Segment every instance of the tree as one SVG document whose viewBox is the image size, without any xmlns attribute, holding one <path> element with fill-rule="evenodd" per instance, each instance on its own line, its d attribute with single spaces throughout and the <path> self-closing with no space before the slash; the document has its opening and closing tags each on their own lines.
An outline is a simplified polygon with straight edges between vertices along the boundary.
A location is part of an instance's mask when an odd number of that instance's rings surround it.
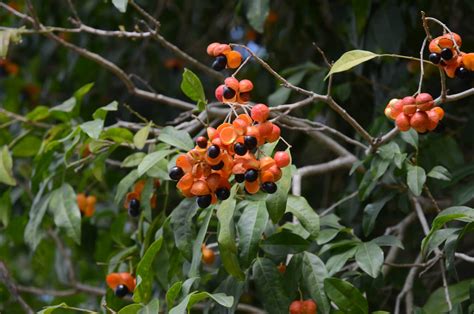
<svg viewBox="0 0 474 314">
<path fill-rule="evenodd" d="M 256 1 L 220 5 L 189 1 L 151 3 L 117 0 L 108 3 L 59 3 L 54 10 L 33 1 L 1 3 L 0 56 L 0 105 L 0 293 L 6 313 L 66 311 L 125 313 L 187 312 L 312 313 L 384 311 L 430 313 L 472 310 L 470 262 L 471 226 L 474 221 L 470 132 L 474 54 L 470 53 L 469 17 L 474 7 L 468 1 L 458 7 L 426 2 L 422 8 L 404 1 L 353 1 L 352 5 L 322 1 L 315 12 L 314 4 Z M 433 18 L 442 8 L 446 15 Z"/>
</svg>

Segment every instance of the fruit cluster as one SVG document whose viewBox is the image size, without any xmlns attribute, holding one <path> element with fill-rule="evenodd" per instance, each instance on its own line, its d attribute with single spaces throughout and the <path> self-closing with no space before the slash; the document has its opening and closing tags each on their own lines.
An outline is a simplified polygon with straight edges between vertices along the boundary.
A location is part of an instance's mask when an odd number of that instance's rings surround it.
<svg viewBox="0 0 474 314">
<path fill-rule="evenodd" d="M 122 298 L 128 294 L 133 292 L 136 286 L 136 280 L 130 273 L 126 272 L 121 272 L 119 273 L 112 273 L 108 274 L 106 278 L 106 282 L 109 288 L 113 289 L 116 296 Z"/>
<path fill-rule="evenodd" d="M 215 95 L 216 99 L 220 102 L 227 103 L 237 103 L 242 104 L 248 102 L 250 99 L 250 93 L 253 88 L 253 83 L 249 80 L 245 79 L 240 81 L 233 77 L 229 77 L 225 79 L 224 84 L 218 86 L 215 91 Z"/>
<path fill-rule="evenodd" d="M 79 207 L 81 214 L 82 215 L 86 217 L 92 217 L 95 211 L 95 207 L 96 201 L 97 201 L 96 196 L 91 195 L 87 196 L 83 193 L 78 193 L 76 197 L 78 207 Z"/>
<path fill-rule="evenodd" d="M 411 128 L 415 129 L 417 132 L 422 133 L 434 130 L 444 115 L 444 110 L 440 107 L 434 107 L 434 102 L 432 96 L 427 93 L 419 93 L 416 97 L 408 96 L 401 99 L 392 99 L 387 105 L 384 112 L 387 117 L 393 120 L 400 131 L 407 131 Z"/>
<path fill-rule="evenodd" d="M 460 78 L 468 78 L 474 69 L 474 53 L 465 53 L 459 50 L 462 44 L 462 39 L 457 33 L 447 33 L 432 40 L 429 45 L 429 50 L 430 52 L 429 59 L 432 63 L 441 65 L 448 77 L 453 78 L 456 76 Z"/>
<path fill-rule="evenodd" d="M 289 309 L 289 313 L 292 314 L 316 314 L 317 309 L 317 305 L 313 300 L 309 299 L 307 300 L 296 300 L 292 302 Z"/>
<path fill-rule="evenodd" d="M 141 202 L 140 204 L 141 196 L 142 192 L 145 186 L 146 182 L 145 180 L 138 180 L 135 184 L 132 192 L 127 193 L 124 204 L 124 206 L 128 211 L 129 215 L 132 217 L 136 217 L 140 214 Z M 156 193 L 153 193 L 150 200 L 150 204 L 151 208 L 156 208 L 157 197 Z M 159 188 L 160 184 L 160 180 L 154 180 L 154 187 L 155 189 Z"/>
<path fill-rule="evenodd" d="M 242 61 L 242 56 L 239 52 L 234 50 L 227 44 L 223 44 L 215 42 L 208 45 L 207 50 L 208 55 L 216 58 L 212 64 L 212 68 L 217 71 L 221 71 L 226 68 L 234 69 L 239 67 Z"/>
<path fill-rule="evenodd" d="M 10 75 L 14 75 L 18 74 L 19 70 L 19 66 L 15 63 L 7 59 L 4 59 L 0 58 L 0 77 Z"/>
<path fill-rule="evenodd" d="M 282 151 L 275 153 L 274 157 L 266 156 L 258 157 L 264 153 L 257 149 L 267 142 L 274 142 L 280 138 L 280 127 L 267 120 L 269 115 L 269 108 L 263 104 L 257 104 L 251 110 L 251 115 L 241 113 L 232 123 L 224 122 L 216 129 L 211 127 L 207 128 L 208 138 L 201 136 L 196 139 L 196 147 L 185 154 L 181 154 L 176 160 L 176 165 L 170 169 L 169 175 L 171 179 L 178 181 L 177 186 L 184 196 L 189 197 L 197 196 L 198 207 L 205 208 L 219 200 L 226 200 L 230 195 L 231 182 L 232 178 L 237 183 L 244 183 L 245 191 L 250 194 L 254 194 L 261 190 L 267 193 L 274 193 L 277 189 L 275 182 L 281 178 L 282 174 L 281 168 L 290 165 L 290 158 L 288 154 Z"/>
</svg>

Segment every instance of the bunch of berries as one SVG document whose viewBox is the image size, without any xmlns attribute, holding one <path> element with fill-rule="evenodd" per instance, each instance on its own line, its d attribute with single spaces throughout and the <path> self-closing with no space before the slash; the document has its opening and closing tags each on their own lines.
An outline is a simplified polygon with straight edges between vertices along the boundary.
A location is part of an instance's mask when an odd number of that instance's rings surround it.
<svg viewBox="0 0 474 314">
<path fill-rule="evenodd" d="M 140 204 L 141 196 L 142 192 L 145 186 L 146 182 L 145 180 L 140 180 L 135 184 L 132 192 L 127 193 L 126 198 L 124 203 L 124 207 L 128 210 L 129 215 L 132 217 L 136 217 L 140 214 L 141 202 Z M 151 208 L 156 208 L 157 197 L 156 193 L 153 193 L 150 200 L 150 204 Z M 154 180 L 154 187 L 155 189 L 159 188 L 160 184 L 160 180 Z"/>
<path fill-rule="evenodd" d="M 112 289 L 117 297 L 122 298 L 128 294 L 133 292 L 136 286 L 136 280 L 130 273 L 126 272 L 122 272 L 118 273 L 111 273 L 107 275 L 106 280 L 108 287 Z"/>
<path fill-rule="evenodd" d="M 253 88 L 253 84 L 249 79 L 244 79 L 240 81 L 233 77 L 229 77 L 225 79 L 224 84 L 218 86 L 215 91 L 215 95 L 216 99 L 220 102 L 227 103 L 235 103 L 244 104 L 250 100 L 250 93 Z"/>
<path fill-rule="evenodd" d="M 392 99 L 387 105 L 384 112 L 387 117 L 393 120 L 400 131 L 407 131 L 411 128 L 415 129 L 417 132 L 422 133 L 434 130 L 444 115 L 444 110 L 440 107 L 434 107 L 434 102 L 432 96 L 427 93 L 419 93 L 416 97 L 408 96 L 401 99 Z"/>
<path fill-rule="evenodd" d="M 208 45 L 207 50 L 208 55 L 216 58 L 212 64 L 212 68 L 217 71 L 221 71 L 226 68 L 234 69 L 239 67 L 242 61 L 242 56 L 239 52 L 234 50 L 227 44 L 223 44 L 215 42 Z"/>
<path fill-rule="evenodd" d="M 82 215 L 86 217 L 92 217 L 95 211 L 95 205 L 97 200 L 95 196 L 91 195 L 87 196 L 83 193 L 79 193 L 76 197 L 78 207 L 79 207 L 81 214 Z"/>
<path fill-rule="evenodd" d="M 292 314 L 316 314 L 317 308 L 317 304 L 311 299 L 307 299 L 309 300 L 297 300 L 292 302 L 289 309 L 289 313 Z"/>
<path fill-rule="evenodd" d="M 432 40 L 429 45 L 429 50 L 430 52 L 429 59 L 432 63 L 441 65 L 448 77 L 453 78 L 456 76 L 463 79 L 469 77 L 474 69 L 474 53 L 465 53 L 459 50 L 462 44 L 462 39 L 457 33 L 447 33 Z"/>
<path fill-rule="evenodd" d="M 11 75 L 13 76 L 18 74 L 19 70 L 19 66 L 15 63 L 7 59 L 4 59 L 0 58 L 0 77 Z"/>
<path fill-rule="evenodd" d="M 276 142 L 280 136 L 280 127 L 267 120 L 269 115 L 269 107 L 263 104 L 258 104 L 251 108 L 251 115 L 241 113 L 232 123 L 226 122 L 222 123 L 217 129 L 209 127 L 207 131 L 208 138 L 202 136 L 197 138 L 195 148 L 185 154 L 180 155 L 176 160 L 176 166 L 172 168 L 169 173 L 171 179 L 178 181 L 177 186 L 184 196 L 189 197 L 197 196 L 198 207 L 205 208 L 219 200 L 226 200 L 230 195 L 231 181 L 238 183 L 243 183 L 246 193 L 254 194 L 261 190 L 270 194 L 276 192 L 277 188 L 276 183 L 282 176 L 281 168 L 290 165 L 290 156 L 284 151 L 275 153 L 274 157 L 267 156 L 257 157 L 263 153 L 257 149 L 267 142 Z"/>
</svg>

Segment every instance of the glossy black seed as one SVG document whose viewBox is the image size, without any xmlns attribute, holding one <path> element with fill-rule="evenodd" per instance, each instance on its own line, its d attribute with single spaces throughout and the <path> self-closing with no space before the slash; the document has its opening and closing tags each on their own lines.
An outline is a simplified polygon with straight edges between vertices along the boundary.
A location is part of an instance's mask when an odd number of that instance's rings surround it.
<svg viewBox="0 0 474 314">
<path fill-rule="evenodd" d="M 228 99 L 230 99 L 234 97 L 236 93 L 234 90 L 226 86 L 225 88 L 224 86 L 223 93 L 223 98 Z"/>
<path fill-rule="evenodd" d="M 225 200 L 229 198 L 230 194 L 230 190 L 226 188 L 220 188 L 216 190 L 216 195 L 219 200 Z"/>
<path fill-rule="evenodd" d="M 441 56 L 439 54 L 435 53 L 431 53 L 429 56 L 429 60 L 433 63 L 438 65 L 441 60 Z"/>
<path fill-rule="evenodd" d="M 258 177 L 258 171 L 257 171 L 253 169 L 250 169 L 246 171 L 245 176 L 245 180 L 248 182 L 254 182 Z"/>
<path fill-rule="evenodd" d="M 244 182 L 245 179 L 245 175 L 243 174 L 235 174 L 234 177 L 236 182 L 240 183 Z"/>
<path fill-rule="evenodd" d="M 209 195 L 198 196 L 197 199 L 197 203 L 200 208 L 207 208 L 211 203 L 212 199 L 211 195 L 207 194 Z"/>
<path fill-rule="evenodd" d="M 213 145 L 209 147 L 207 153 L 209 157 L 213 159 L 218 157 L 220 153 L 220 149 L 217 145 Z"/>
<path fill-rule="evenodd" d="M 469 78 L 470 75 L 469 70 L 463 67 L 460 67 L 456 69 L 455 72 L 456 77 L 457 77 L 461 79 L 465 79 Z"/>
<path fill-rule="evenodd" d="M 453 54 L 452 50 L 448 48 L 444 48 L 444 50 L 443 48 L 440 54 L 442 58 L 442 59 L 446 60 L 450 60 L 453 56 Z"/>
<path fill-rule="evenodd" d="M 184 172 L 182 168 L 175 166 L 176 167 L 172 167 L 169 172 L 169 177 L 173 180 L 177 181 L 181 179 L 184 174 Z"/>
<path fill-rule="evenodd" d="M 255 137 L 251 136 L 245 136 L 244 139 L 244 143 L 248 150 L 250 150 L 254 149 L 257 145 L 257 139 Z"/>
<path fill-rule="evenodd" d="M 131 217 L 138 217 L 140 213 L 140 202 L 139 200 L 134 198 L 130 200 L 129 205 L 128 212 Z"/>
<path fill-rule="evenodd" d="M 211 166 L 211 169 L 214 170 L 221 170 L 224 166 L 224 162 L 222 161 L 220 162 L 216 165 Z"/>
<path fill-rule="evenodd" d="M 217 71 L 221 71 L 225 68 L 227 64 L 227 60 L 225 56 L 221 55 L 219 56 L 217 56 L 215 60 L 212 64 L 212 68 Z"/>
<path fill-rule="evenodd" d="M 247 152 L 247 148 L 245 144 L 241 143 L 236 143 L 234 146 L 234 151 L 237 155 L 242 156 L 246 154 Z"/>
<path fill-rule="evenodd" d="M 129 290 L 126 285 L 120 284 L 122 285 L 118 285 L 115 290 L 115 295 L 120 298 L 124 297 L 125 296 L 129 293 Z"/>
<path fill-rule="evenodd" d="M 265 192 L 271 194 L 275 193 L 277 190 L 277 185 L 273 182 L 265 182 L 261 185 L 261 189 Z"/>
<path fill-rule="evenodd" d="M 197 146 L 204 149 L 205 148 L 207 147 L 208 141 L 206 137 L 202 136 L 201 136 L 197 138 L 196 141 Z"/>
</svg>

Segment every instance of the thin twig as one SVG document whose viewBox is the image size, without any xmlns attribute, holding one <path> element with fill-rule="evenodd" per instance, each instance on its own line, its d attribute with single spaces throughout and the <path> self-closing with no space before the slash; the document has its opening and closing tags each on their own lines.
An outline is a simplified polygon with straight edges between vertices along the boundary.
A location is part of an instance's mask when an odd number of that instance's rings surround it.
<svg viewBox="0 0 474 314">
<path fill-rule="evenodd" d="M 11 296 L 16 302 L 18 302 L 23 309 L 26 313 L 31 314 L 35 313 L 33 310 L 26 302 L 21 296 L 18 292 L 17 286 L 13 280 L 10 276 L 9 272 L 4 262 L 0 260 L 0 282 L 1 282 L 5 285 Z"/>
</svg>

